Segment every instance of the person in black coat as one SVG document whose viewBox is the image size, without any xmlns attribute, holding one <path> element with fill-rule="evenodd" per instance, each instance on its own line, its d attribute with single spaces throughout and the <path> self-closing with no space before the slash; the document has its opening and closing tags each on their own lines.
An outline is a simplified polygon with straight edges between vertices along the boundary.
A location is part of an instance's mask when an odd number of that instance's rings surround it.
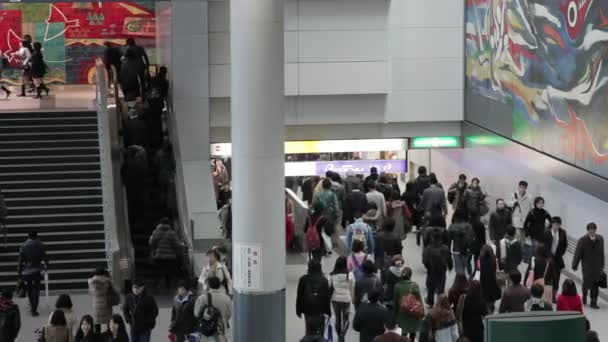
<svg viewBox="0 0 608 342">
<path fill-rule="evenodd" d="M 355 315 L 353 322 L 353 329 L 360 333 L 359 342 L 372 342 L 376 336 L 382 335 L 385 331 L 384 323 L 386 322 L 389 317 L 389 311 L 380 303 L 381 293 L 379 290 L 372 290 L 368 295 L 369 302 L 361 305 Z"/>
<path fill-rule="evenodd" d="M 480 218 L 476 216 L 476 217 L 471 220 L 471 225 L 475 236 L 475 240 L 471 247 L 471 252 L 473 257 L 474 265 L 475 270 L 473 274 L 478 271 L 477 268 L 477 261 L 479 258 L 482 247 L 486 244 L 486 229 L 485 225 L 481 222 Z"/>
<path fill-rule="evenodd" d="M 124 58 L 119 74 L 119 82 L 121 86 L 125 100 L 126 102 L 134 101 L 143 94 L 145 81 L 145 69 L 144 65 L 141 61 L 141 59 L 138 61 L 136 53 L 133 49 L 128 48 L 125 52 Z"/>
<path fill-rule="evenodd" d="M 3 289 L 0 298 L 0 317 L 4 318 L 0 322 L 0 341 L 7 342 L 11 342 L 15 341 L 21 328 L 21 321 L 19 307 L 12 299 L 13 295 L 12 289 Z"/>
<path fill-rule="evenodd" d="M 604 276 L 604 269 L 605 264 L 604 253 L 604 240 L 602 236 L 597 233 L 597 225 L 592 222 L 587 225 L 587 234 L 579 239 L 572 263 L 572 269 L 576 272 L 580 263 L 582 264 L 583 282 L 583 304 L 586 305 L 587 301 L 587 296 L 590 291 L 591 301 L 591 307 L 596 309 L 599 308 L 597 301 L 599 294 L 599 284 Z"/>
<path fill-rule="evenodd" d="M 504 199 L 497 199 L 496 204 L 496 210 L 490 215 L 489 226 L 488 226 L 490 238 L 496 245 L 505 236 L 507 227 L 512 224 L 512 213 L 510 209 L 506 205 Z"/>
<path fill-rule="evenodd" d="M 125 122 L 125 126 L 123 130 L 124 142 L 124 146 L 127 147 L 134 145 L 140 146 L 144 148 L 149 148 L 149 136 L 148 127 L 144 119 L 143 109 L 139 103 L 135 108 L 130 109 L 128 113 L 128 118 Z"/>
<path fill-rule="evenodd" d="M 197 299 L 193 293 L 189 291 L 189 286 L 182 284 L 178 288 L 178 292 L 174 299 L 174 301 L 171 313 L 171 321 L 169 329 L 170 332 L 176 335 L 176 342 L 183 342 L 187 341 L 189 334 L 194 331 L 196 320 L 194 313 L 195 303 Z"/>
<path fill-rule="evenodd" d="M 528 236 L 536 243 L 540 243 L 544 242 L 545 232 L 547 226 L 551 221 L 551 217 L 549 213 L 544 208 L 545 202 L 542 197 L 536 197 L 534 201 L 534 207 L 528 214 L 524 222 L 524 232 L 527 238 Z"/>
<path fill-rule="evenodd" d="M 470 284 L 469 289 L 464 298 L 462 310 L 462 317 L 456 317 L 461 320 L 463 328 L 463 333 L 464 337 L 468 338 L 470 342 L 484 342 L 484 330 L 483 319 L 488 314 L 487 310 L 487 306 L 481 294 L 481 286 L 479 281 L 473 280 Z"/>
<path fill-rule="evenodd" d="M 509 274 L 514 271 L 517 270 L 523 259 L 522 247 L 521 243 L 516 236 L 516 229 L 512 226 L 508 226 L 506 232 L 505 238 L 501 239 L 496 246 L 496 253 L 499 265 L 499 269 L 503 270 L 505 273 Z"/>
<path fill-rule="evenodd" d="M 48 97 L 49 92 L 49 88 L 45 85 L 44 81 L 44 77 L 47 72 L 47 66 L 44 60 L 44 57 L 42 53 L 42 46 L 40 42 L 34 42 L 33 45 L 34 52 L 33 53 L 30 61 L 31 67 L 31 74 L 36 90 L 37 94 L 35 98 L 40 99 L 42 90 L 44 90 Z"/>
<path fill-rule="evenodd" d="M 546 245 L 550 252 L 553 262 L 554 267 L 553 284 L 553 296 L 552 294 L 553 303 L 556 303 L 557 294 L 560 284 L 561 271 L 565 268 L 564 256 L 567 250 L 568 244 L 567 236 L 565 230 L 561 227 L 562 221 L 560 217 L 557 216 L 552 218 L 552 226 L 550 230 L 546 232 Z"/>
<path fill-rule="evenodd" d="M 105 47 L 103 55 L 103 61 L 106 67 L 108 73 L 108 77 L 110 84 L 117 80 L 118 73 L 121 69 L 121 63 L 122 65 L 121 57 L 121 53 L 119 49 L 113 45 L 109 40 L 103 43 Z"/>
<path fill-rule="evenodd" d="M 442 233 L 438 230 L 433 230 L 431 237 L 431 243 L 424 249 L 423 256 L 423 263 L 427 271 L 426 285 L 428 293 L 427 296 L 427 303 L 432 307 L 434 303 L 435 294 L 439 295 L 445 293 L 446 273 L 448 270 L 452 270 L 453 266 L 452 256 L 448 247 L 443 242 Z"/>
<path fill-rule="evenodd" d="M 376 263 L 380 269 L 384 269 L 384 265 L 389 264 L 393 256 L 400 255 L 402 254 L 403 245 L 399 236 L 394 232 L 395 226 L 395 221 L 391 218 L 386 218 L 383 223 L 383 230 L 377 234 L 375 249 Z"/>
<path fill-rule="evenodd" d="M 500 288 L 497 283 L 497 260 L 492 247 L 489 245 L 484 245 L 481 251 L 479 259 L 480 269 L 480 280 L 482 296 L 488 307 L 488 312 L 493 313 L 495 309 L 495 302 L 500 298 L 502 293 Z"/>
<path fill-rule="evenodd" d="M 331 316 L 331 310 L 330 306 L 331 298 L 328 279 L 323 274 L 321 264 L 317 259 L 311 259 L 308 264 L 308 272 L 299 279 L 297 290 L 296 307 L 296 315 L 300 318 L 304 315 L 306 327 L 306 336 L 314 336 L 323 335 L 323 330 L 325 326 L 325 315 Z"/>
<path fill-rule="evenodd" d="M 132 292 L 125 299 L 122 309 L 125 320 L 130 326 L 130 342 L 150 342 L 151 331 L 153 330 L 156 324 L 156 319 L 158 315 L 158 307 L 154 298 L 146 293 L 144 282 L 140 280 L 134 280 L 132 287 Z"/>
<path fill-rule="evenodd" d="M 412 216 L 411 220 L 411 224 L 419 229 L 421 225 L 421 217 L 418 212 L 418 198 L 416 192 L 416 184 L 412 181 L 406 183 L 406 187 L 405 192 L 401 195 L 401 199 L 405 202 Z"/>
<path fill-rule="evenodd" d="M 366 303 L 365 296 L 369 301 L 369 294 L 374 290 L 380 291 L 382 288 L 382 282 L 378 277 L 376 272 L 376 268 L 374 264 L 371 260 L 365 260 L 362 265 L 363 275 L 360 279 L 357 279 L 355 284 L 354 291 L 354 296 L 353 300 L 356 311 L 365 301 Z"/>
<path fill-rule="evenodd" d="M 360 183 L 352 183 L 352 191 L 346 195 L 344 207 L 344 216 L 346 221 L 350 224 L 354 223 L 355 219 L 355 213 L 366 213 L 368 210 L 368 203 L 366 194 L 360 189 Z"/>
</svg>

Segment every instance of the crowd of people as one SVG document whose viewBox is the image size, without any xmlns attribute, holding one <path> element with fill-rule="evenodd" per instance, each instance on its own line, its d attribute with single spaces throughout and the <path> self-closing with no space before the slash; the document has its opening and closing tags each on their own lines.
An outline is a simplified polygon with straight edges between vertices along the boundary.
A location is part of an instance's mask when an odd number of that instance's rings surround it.
<svg viewBox="0 0 608 342">
<path fill-rule="evenodd" d="M 33 40 L 31 35 L 25 34 L 20 42 L 20 48 L 16 51 L 8 55 L 0 51 L 0 80 L 4 70 L 10 67 L 9 58 L 15 58 L 18 62 L 18 66 L 21 71 L 21 91 L 18 97 L 26 97 L 26 88 L 28 88 L 28 92 L 36 93 L 34 99 L 41 99 L 43 90 L 48 97 L 49 90 L 44 81 L 44 77 L 48 70 L 44 57 L 41 43 Z M 13 93 L 1 83 L 0 88 L 6 93 L 6 100 Z"/>
<path fill-rule="evenodd" d="M 598 309 L 599 288 L 607 285 L 604 270 L 604 238 L 597 233 L 598 227 L 593 221 L 587 225 L 587 234 L 579 239 L 571 265 L 572 272 L 582 266 L 583 285 L 580 294 L 574 281 L 570 279 L 560 282 L 562 272 L 566 267 L 564 257 L 568 247 L 568 239 L 559 216 L 551 216 L 544 207 L 546 201 L 541 197 L 532 197 L 528 192 L 528 183 L 522 180 L 512 196 L 497 199 L 495 208 L 491 212 L 479 179 L 474 177 L 469 185 L 465 174 L 445 190 L 435 175 L 420 166 L 417 179 L 406 184 L 405 192 L 399 196 L 397 182 L 373 169 L 366 179 L 350 175 L 344 180 L 331 173 L 302 189 L 303 194 L 314 189 L 309 197 L 312 209 L 306 225 L 305 240 L 311 250 L 307 273 L 299 279 L 295 314 L 305 319 L 306 337 L 301 341 L 322 341 L 327 332 L 329 317 L 335 314 L 335 332 L 340 342 L 345 341 L 349 325 L 351 304 L 355 311 L 351 327 L 360 333 L 360 342 L 395 341 L 482 342 L 484 338 L 484 317 L 491 314 L 533 311 L 577 311 L 584 315 L 583 306 Z M 412 227 L 416 227 L 417 244 L 423 246 L 422 263 L 426 269 L 426 281 L 423 288 L 412 279 L 411 260 L 404 260 L 402 251 L 404 239 Z M 323 241 L 324 236 L 330 236 L 342 225 L 345 229 L 345 243 L 351 254 L 337 258 L 333 271 L 325 276 L 320 262 L 328 251 Z M 456 274 L 454 283 L 447 289 L 447 274 L 453 270 Z M 588 341 L 598 341 L 597 334 L 590 330 Z"/>
</svg>

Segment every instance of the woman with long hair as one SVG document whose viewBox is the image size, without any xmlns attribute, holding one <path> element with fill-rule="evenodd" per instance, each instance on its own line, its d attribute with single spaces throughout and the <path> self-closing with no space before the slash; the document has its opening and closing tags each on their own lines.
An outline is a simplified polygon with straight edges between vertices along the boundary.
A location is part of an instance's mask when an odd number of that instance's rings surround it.
<svg viewBox="0 0 608 342">
<path fill-rule="evenodd" d="M 49 323 L 45 326 L 43 328 L 41 333 L 43 338 L 43 341 L 48 342 L 65 342 L 69 341 L 69 332 L 65 316 L 63 310 L 55 310 L 51 315 Z"/>
<path fill-rule="evenodd" d="M 579 312 L 583 315 L 583 307 L 581 297 L 578 293 L 576 285 L 572 279 L 566 279 L 562 286 L 562 290 L 561 294 L 557 298 L 557 311 L 575 311 Z"/>
<path fill-rule="evenodd" d="M 69 334 L 69 341 L 71 342 L 73 341 L 73 337 L 75 333 L 78 328 L 78 322 L 76 316 L 72 310 L 73 306 L 70 296 L 66 294 L 61 294 L 58 298 L 55 305 L 56 310 L 61 310 L 64 314 Z M 53 312 L 49 318 L 49 323 L 52 318 L 54 313 Z"/>
<path fill-rule="evenodd" d="M 103 335 L 102 340 L 104 342 L 129 342 L 129 338 L 126 329 L 124 319 L 119 314 L 114 314 L 108 323 L 108 331 Z"/>
<path fill-rule="evenodd" d="M 36 88 L 36 99 L 40 99 L 42 90 L 44 90 L 48 97 L 49 92 L 49 88 L 44 84 L 44 77 L 47 71 L 47 66 L 44 60 L 44 57 L 42 53 L 42 46 L 40 42 L 34 42 L 33 47 L 34 51 L 31 57 L 31 74 L 34 84 Z"/>
<path fill-rule="evenodd" d="M 456 310 L 458 305 L 459 300 L 461 296 L 467 293 L 469 285 L 469 281 L 466 275 L 462 274 L 456 274 L 454 281 L 448 292 L 448 297 L 453 309 Z"/>
<path fill-rule="evenodd" d="M 502 293 L 500 288 L 497 283 L 497 260 L 492 247 L 486 244 L 482 247 L 479 258 L 481 290 L 482 296 L 487 305 L 489 313 L 493 313 L 495 309 L 495 302 L 500 298 Z"/>
<path fill-rule="evenodd" d="M 488 314 L 487 305 L 482 296 L 481 289 L 481 285 L 479 281 L 474 280 L 470 284 L 468 292 L 462 296 L 457 309 L 457 317 L 462 324 L 464 337 L 468 338 L 472 342 L 484 342 L 484 331 L 483 318 Z"/>
<path fill-rule="evenodd" d="M 336 319 L 335 323 L 335 327 L 339 342 L 344 342 L 347 331 L 349 327 L 349 317 L 350 307 L 353 300 L 353 292 L 355 284 L 355 276 L 349 272 L 347 265 L 347 257 L 341 255 L 336 261 L 333 271 L 330 274 L 330 283 L 331 301 Z"/>
<path fill-rule="evenodd" d="M 18 97 L 26 97 L 26 86 L 31 83 L 31 75 L 30 62 L 32 55 L 34 51 L 32 47 L 31 41 L 31 37 L 29 35 L 25 35 L 21 41 L 19 51 L 12 53 L 12 56 L 17 57 L 20 61 L 20 66 L 22 70 L 21 83 L 21 92 Z"/>
<path fill-rule="evenodd" d="M 94 323 L 92 315 L 84 315 L 81 320 L 78 328 L 74 336 L 74 342 L 99 342 L 100 338 L 99 334 L 95 333 L 94 328 Z"/>
<path fill-rule="evenodd" d="M 432 342 L 456 342 L 459 338 L 458 323 L 456 319 L 449 300 L 447 296 L 442 294 L 438 296 L 436 303 L 429 313 L 426 319 L 428 323 L 425 327 L 426 329 L 425 333 L 421 332 L 421 336 L 425 336 L 427 340 L 429 340 L 428 336 L 433 336 Z"/>
</svg>

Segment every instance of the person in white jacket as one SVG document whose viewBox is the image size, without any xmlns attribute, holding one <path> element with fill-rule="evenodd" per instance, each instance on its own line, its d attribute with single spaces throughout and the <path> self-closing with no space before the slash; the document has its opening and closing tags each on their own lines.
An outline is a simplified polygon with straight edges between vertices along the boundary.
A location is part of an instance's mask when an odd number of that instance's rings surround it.
<svg viewBox="0 0 608 342">
<path fill-rule="evenodd" d="M 534 197 L 527 192 L 528 187 L 528 183 L 523 180 L 519 182 L 519 186 L 518 190 L 510 195 L 510 200 L 508 204 L 512 210 L 512 224 L 516 229 L 518 238 L 521 242 L 524 238 L 523 230 L 525 219 L 528 214 L 534 207 L 533 201 Z"/>
<path fill-rule="evenodd" d="M 336 319 L 335 324 L 336 333 L 338 337 L 338 342 L 344 342 L 349 326 L 349 316 L 351 305 L 353 301 L 354 295 L 355 278 L 353 274 L 348 271 L 347 262 L 347 257 L 341 256 L 336 260 L 334 269 L 331 273 L 329 278 L 330 282 L 331 301 Z"/>
<path fill-rule="evenodd" d="M 22 70 L 22 78 L 21 93 L 18 97 L 25 97 L 26 95 L 25 90 L 26 86 L 32 82 L 31 73 L 30 62 L 32 57 L 33 51 L 31 37 L 24 37 L 20 44 L 21 44 L 20 49 L 12 54 L 13 57 L 19 58 Z"/>
<path fill-rule="evenodd" d="M 2 73 L 5 67 L 5 63 L 8 64 L 8 56 L 5 56 L 0 48 L 0 89 L 2 89 L 6 94 L 6 99 L 8 99 L 11 93 L 11 91 L 3 85 L 1 81 L 2 79 Z"/>
<path fill-rule="evenodd" d="M 204 292 L 208 291 L 209 287 L 208 281 L 210 277 L 217 277 L 220 281 L 223 289 L 227 295 L 232 296 L 232 280 L 229 271 L 222 261 L 222 257 L 220 253 L 217 249 L 213 248 L 207 252 L 208 263 L 205 266 L 202 271 L 198 281 L 202 285 L 202 289 Z"/>
</svg>

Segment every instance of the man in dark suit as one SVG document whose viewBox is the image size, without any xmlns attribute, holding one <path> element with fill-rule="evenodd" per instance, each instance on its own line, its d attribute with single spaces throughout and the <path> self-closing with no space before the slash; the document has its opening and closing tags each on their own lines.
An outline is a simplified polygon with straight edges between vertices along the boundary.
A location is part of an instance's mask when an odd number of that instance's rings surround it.
<svg viewBox="0 0 608 342">
<path fill-rule="evenodd" d="M 553 303 L 556 303 L 556 298 L 560 283 L 561 272 L 565 267 L 565 265 L 563 257 L 566 252 L 568 245 L 567 236 L 565 230 L 561 227 L 562 221 L 560 217 L 556 216 L 551 219 L 551 228 L 546 233 L 546 247 L 550 250 L 553 260 L 555 273 L 553 277 L 553 296 L 552 294 Z"/>
<path fill-rule="evenodd" d="M 604 239 L 601 235 L 597 234 L 597 225 L 592 222 L 587 225 L 587 234 L 579 239 L 573 259 L 572 264 L 572 270 L 576 272 L 580 263 L 582 264 L 583 284 L 582 297 L 583 305 L 587 305 L 587 298 L 590 291 L 591 300 L 590 307 L 596 309 L 600 309 L 597 302 L 599 294 L 599 286 L 605 276 L 604 271 L 605 262 L 604 253 Z"/>
</svg>

